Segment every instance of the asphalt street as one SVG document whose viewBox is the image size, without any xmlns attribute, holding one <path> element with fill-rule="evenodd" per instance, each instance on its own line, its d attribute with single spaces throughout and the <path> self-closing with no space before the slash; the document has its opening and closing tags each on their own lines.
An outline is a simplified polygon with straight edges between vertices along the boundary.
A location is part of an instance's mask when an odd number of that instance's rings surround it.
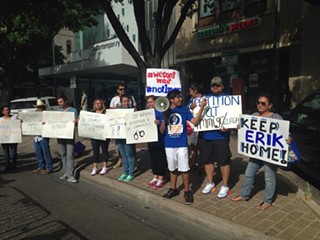
<svg viewBox="0 0 320 240">
<path fill-rule="evenodd" d="M 83 179 L 80 183 L 74 184 L 59 179 L 60 172 L 49 175 L 34 174 L 30 171 L 20 171 L 15 173 L 2 174 L 0 178 L 0 201 L 1 205 L 0 216 L 0 239 L 233 239 L 229 234 L 206 228 L 199 224 L 185 220 L 181 217 L 153 206 L 143 201 Z"/>
</svg>

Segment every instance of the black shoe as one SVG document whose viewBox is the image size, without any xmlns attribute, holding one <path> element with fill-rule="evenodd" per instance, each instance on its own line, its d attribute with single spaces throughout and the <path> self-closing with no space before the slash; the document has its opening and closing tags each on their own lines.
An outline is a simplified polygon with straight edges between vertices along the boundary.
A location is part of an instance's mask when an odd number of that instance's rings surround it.
<svg viewBox="0 0 320 240">
<path fill-rule="evenodd" d="M 170 199 L 174 197 L 179 195 L 179 191 L 176 189 L 172 189 L 170 188 L 168 192 L 162 196 L 163 198 Z"/>
<path fill-rule="evenodd" d="M 187 191 L 189 192 L 185 192 L 184 195 L 185 200 L 185 204 L 189 205 L 193 203 L 194 201 L 193 195 L 192 195 L 191 191 Z"/>
</svg>

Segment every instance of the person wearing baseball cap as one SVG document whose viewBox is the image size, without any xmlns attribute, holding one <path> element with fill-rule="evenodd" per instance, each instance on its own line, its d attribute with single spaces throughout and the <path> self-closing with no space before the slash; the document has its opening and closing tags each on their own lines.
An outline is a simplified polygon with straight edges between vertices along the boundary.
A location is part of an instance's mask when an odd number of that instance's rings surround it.
<svg viewBox="0 0 320 240">
<path fill-rule="evenodd" d="M 223 128 L 218 130 L 214 130 L 204 131 L 202 136 L 203 140 L 199 148 L 202 161 L 204 163 L 207 180 L 208 181 L 206 185 L 202 191 L 203 194 L 209 194 L 215 189 L 215 185 L 213 181 L 214 169 L 214 161 L 217 162 L 220 167 L 221 174 L 222 178 L 222 185 L 218 194 L 218 198 L 224 198 L 228 196 L 230 192 L 229 189 L 228 184 L 230 173 L 230 169 L 231 153 L 229 145 L 230 135 L 230 130 Z M 212 78 L 210 88 L 211 86 L 211 94 L 207 94 L 207 98 L 214 97 L 226 96 L 227 94 L 223 92 L 224 88 L 223 82 L 221 77 L 217 76 Z"/>
<path fill-rule="evenodd" d="M 50 150 L 49 142 L 49 138 L 44 138 L 41 136 L 35 136 L 34 139 L 34 143 L 35 151 L 38 163 L 38 168 L 32 171 L 35 173 L 48 174 L 52 173 L 53 167 L 52 162 L 52 158 Z M 35 106 L 37 110 L 35 110 L 41 112 L 46 109 L 46 105 L 44 101 L 40 99 L 38 99 Z"/>
</svg>

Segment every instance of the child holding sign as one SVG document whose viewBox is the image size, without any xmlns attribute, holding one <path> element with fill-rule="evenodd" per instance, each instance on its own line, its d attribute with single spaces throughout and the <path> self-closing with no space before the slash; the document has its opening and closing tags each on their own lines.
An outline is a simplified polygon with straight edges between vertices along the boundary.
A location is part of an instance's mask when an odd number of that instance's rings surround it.
<svg viewBox="0 0 320 240">
<path fill-rule="evenodd" d="M 134 173 L 133 173 L 135 165 L 135 144 L 128 144 L 126 143 L 126 139 L 116 139 L 116 143 L 122 157 L 123 167 L 122 165 L 123 170 L 123 174 L 118 178 L 119 181 L 123 181 L 128 182 L 133 180 L 134 178 Z M 123 94 L 120 98 L 121 106 L 118 108 L 128 109 L 130 106 L 130 100 L 128 96 Z"/>
<path fill-rule="evenodd" d="M 276 179 L 277 165 L 264 161 L 253 158 L 250 159 L 245 172 L 245 178 L 244 183 L 242 187 L 240 195 L 232 198 L 231 201 L 236 202 L 246 201 L 249 200 L 250 194 L 254 180 L 256 174 L 261 167 L 264 166 L 265 184 L 265 192 L 263 202 L 256 208 L 260 210 L 265 210 L 271 206 L 276 187 Z M 272 100 L 268 94 L 261 94 L 258 99 L 256 103 L 257 107 L 257 112 L 252 115 L 267 118 L 282 119 L 281 115 L 272 112 Z M 289 138 L 288 144 L 290 140 Z"/>
</svg>

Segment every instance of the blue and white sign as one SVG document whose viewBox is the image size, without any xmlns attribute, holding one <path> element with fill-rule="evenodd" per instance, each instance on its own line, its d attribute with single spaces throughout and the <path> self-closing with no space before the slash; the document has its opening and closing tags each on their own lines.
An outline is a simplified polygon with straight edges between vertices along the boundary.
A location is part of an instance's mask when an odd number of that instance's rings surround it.
<svg viewBox="0 0 320 240">
<path fill-rule="evenodd" d="M 274 164 L 281 166 L 287 166 L 288 160 L 288 150 L 289 146 L 286 141 L 289 137 L 289 128 L 290 122 L 288 121 L 271 118 L 267 118 L 249 115 L 240 115 L 240 128 L 238 132 L 238 153 L 242 154 L 246 156 L 258 159 Z"/>
</svg>

